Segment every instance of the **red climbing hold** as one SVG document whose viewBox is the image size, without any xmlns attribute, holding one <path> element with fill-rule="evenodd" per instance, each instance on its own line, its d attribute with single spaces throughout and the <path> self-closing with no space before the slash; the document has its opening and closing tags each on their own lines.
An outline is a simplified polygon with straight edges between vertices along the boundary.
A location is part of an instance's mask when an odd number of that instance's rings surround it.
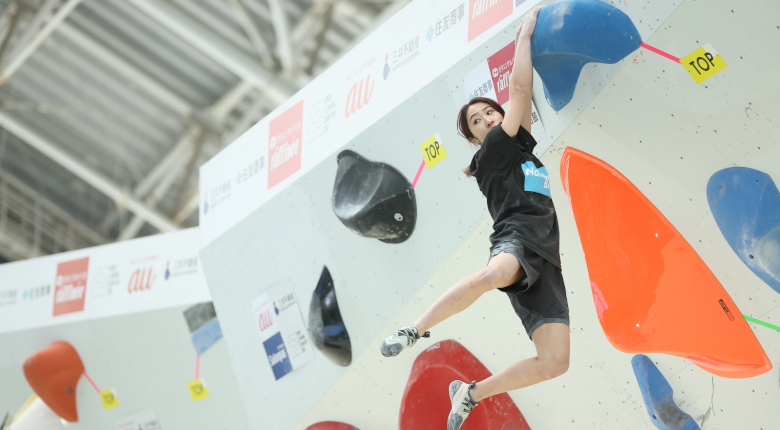
<svg viewBox="0 0 780 430">
<path fill-rule="evenodd" d="M 772 368 L 770 361 L 734 303 L 704 262 L 682 236 L 650 201 L 615 168 L 592 156 L 572 148 L 566 148 L 561 161 L 561 178 L 571 203 L 587 264 L 595 306 L 604 333 L 615 348 L 628 353 L 659 352 L 686 358 L 703 369 L 716 375 L 733 378 L 750 377 L 764 373 Z"/>
<path fill-rule="evenodd" d="M 319 422 L 310 426 L 305 430 L 360 430 L 355 427 L 351 425 L 339 422 L 329 421 Z"/>
<path fill-rule="evenodd" d="M 491 376 L 490 372 L 478 359 L 459 343 L 453 340 L 446 340 L 433 345 L 421 353 L 415 361 L 402 400 L 399 421 L 399 430 L 439 429 L 445 427 L 451 406 L 448 391 L 449 383 L 454 380 L 470 381 L 475 380 L 479 381 Z M 462 426 L 462 430 L 531 430 L 519 409 L 508 395 L 504 393 L 482 400 L 473 410 Z"/>
<path fill-rule="evenodd" d="M 70 422 L 78 422 L 78 417 L 76 402 L 76 389 L 79 378 L 84 372 L 84 367 L 78 353 L 72 345 L 64 341 L 56 341 L 47 347 L 31 355 L 23 364 L 24 375 L 33 390 L 49 408 L 62 418 Z"/>
</svg>

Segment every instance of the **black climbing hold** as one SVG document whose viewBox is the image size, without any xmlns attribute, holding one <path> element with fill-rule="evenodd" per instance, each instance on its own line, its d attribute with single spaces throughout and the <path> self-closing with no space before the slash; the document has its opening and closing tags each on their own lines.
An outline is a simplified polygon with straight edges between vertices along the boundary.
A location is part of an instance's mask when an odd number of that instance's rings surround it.
<svg viewBox="0 0 780 430">
<path fill-rule="evenodd" d="M 414 190 L 405 176 L 392 166 L 379 162 L 373 162 L 350 150 L 344 150 L 337 156 L 338 168 L 332 198 L 332 206 L 335 214 L 344 225 L 356 234 L 388 243 L 402 243 L 410 237 L 416 224 L 416 199 Z"/>
<path fill-rule="evenodd" d="M 342 366 L 347 366 L 351 363 L 352 355 L 351 342 L 339 308 L 333 280 L 328 269 L 324 267 L 317 285 L 313 293 L 308 315 L 309 331 L 314 341 L 315 346 L 328 358 L 335 363 Z"/>
</svg>

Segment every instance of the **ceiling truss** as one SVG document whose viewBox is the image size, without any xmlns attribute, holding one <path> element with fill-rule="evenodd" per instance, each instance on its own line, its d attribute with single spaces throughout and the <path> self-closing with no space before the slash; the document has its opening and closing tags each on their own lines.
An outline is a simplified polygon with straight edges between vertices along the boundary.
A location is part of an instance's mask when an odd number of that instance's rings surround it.
<svg viewBox="0 0 780 430">
<path fill-rule="evenodd" d="M 188 4 L 173 0 L 108 0 L 101 4 L 79 0 L 0 0 L 0 57 L 0 137 L 36 150 L 18 149 L 29 162 L 45 163 L 40 156 L 54 162 L 74 177 L 66 181 L 79 192 L 95 200 L 93 189 L 110 201 L 101 218 L 80 220 L 78 214 L 62 225 L 79 225 L 68 231 L 83 231 L 86 224 L 95 226 L 78 241 L 64 241 L 57 247 L 44 248 L 35 235 L 2 234 L 9 223 L 0 225 L 0 252 L 10 259 L 24 258 L 148 234 L 158 231 L 165 232 L 196 224 L 198 203 L 197 170 L 202 163 L 291 96 L 328 65 L 411 0 L 364 3 L 356 0 L 198 0 Z M 180 128 L 181 132 L 155 144 L 122 133 L 120 141 L 100 142 L 99 133 L 81 127 L 70 130 L 68 118 L 92 111 L 107 118 L 110 114 L 103 106 L 83 107 L 84 101 L 55 94 L 46 99 L 43 88 L 31 83 L 54 70 L 41 70 L 42 65 L 51 63 L 52 52 L 64 47 L 94 59 L 95 66 L 123 84 L 110 86 L 135 100 L 155 107 L 161 122 L 137 131 L 170 135 L 170 129 Z M 137 17 L 135 26 L 174 36 L 166 43 L 192 48 L 193 69 L 198 67 L 202 77 L 195 75 L 185 83 L 198 89 L 214 81 L 234 80 L 210 105 L 195 101 L 211 93 L 196 93 L 182 89 L 184 82 L 169 79 L 176 72 L 164 70 L 165 64 L 155 52 L 164 48 L 152 46 L 147 59 L 134 52 L 142 42 L 128 39 L 121 25 L 110 26 L 113 16 Z M 14 178 L 15 161 L 4 155 L 5 142 L 0 157 L 0 181 L 39 195 L 29 213 L 57 205 L 44 196 L 56 183 L 27 187 L 22 178 Z M 77 148 L 122 147 L 123 140 L 148 144 L 148 148 L 129 147 L 128 160 L 106 162 L 98 152 Z M 107 165 L 147 165 L 138 176 L 105 170 Z M 165 148 L 154 164 L 134 159 L 133 150 L 152 152 Z M 221 27 L 213 8 L 218 8 L 219 19 L 233 21 L 230 28 Z M 128 124 L 133 112 L 120 114 Z M 204 21 L 208 9 L 216 18 Z M 65 209 L 58 209 L 62 219 L 68 216 Z M 29 237 L 28 244 L 18 237 Z"/>
</svg>

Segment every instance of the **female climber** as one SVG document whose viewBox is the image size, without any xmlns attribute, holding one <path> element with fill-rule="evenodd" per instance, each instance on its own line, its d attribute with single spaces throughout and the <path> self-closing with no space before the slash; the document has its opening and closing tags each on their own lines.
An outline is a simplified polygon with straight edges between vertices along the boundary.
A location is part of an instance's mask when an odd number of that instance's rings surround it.
<svg viewBox="0 0 780 430">
<path fill-rule="evenodd" d="M 386 337 L 380 347 L 382 354 L 388 357 L 398 355 L 402 350 L 415 344 L 420 337 L 429 337 L 429 329 L 451 316 L 465 309 L 484 293 L 496 289 L 505 292 L 536 348 L 537 356 L 520 361 L 485 380 L 469 383 L 454 380 L 449 386 L 452 408 L 448 418 L 448 430 L 459 429 L 471 411 L 481 400 L 494 395 L 529 386 L 561 375 L 568 370 L 570 343 L 568 305 L 560 265 L 558 224 L 546 169 L 532 152 L 536 142 L 530 133 L 531 121 L 532 69 L 530 40 L 535 28 L 540 7 L 536 7 L 524 17 L 516 33 L 516 52 L 510 83 L 510 94 L 506 112 L 493 99 L 475 98 L 461 108 L 458 115 L 459 132 L 479 148 L 465 173 L 474 177 L 487 200 L 488 209 L 494 221 L 489 262 L 485 268 L 457 282 L 413 323 Z"/>
</svg>

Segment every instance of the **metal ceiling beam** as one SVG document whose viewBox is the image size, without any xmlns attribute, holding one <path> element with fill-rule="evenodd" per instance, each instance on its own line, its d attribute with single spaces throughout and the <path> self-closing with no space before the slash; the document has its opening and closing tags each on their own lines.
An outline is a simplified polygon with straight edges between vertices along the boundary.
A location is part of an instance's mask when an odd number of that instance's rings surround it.
<svg viewBox="0 0 780 430">
<path fill-rule="evenodd" d="M 311 75 L 318 61 L 319 61 L 320 53 L 324 45 L 325 35 L 331 23 L 334 8 L 332 2 L 326 6 L 321 27 L 316 33 L 315 40 L 315 46 L 311 53 L 309 63 L 305 70 L 307 74 Z"/>
<path fill-rule="evenodd" d="M 15 44 L 15 48 L 17 51 L 30 43 L 43 25 L 52 16 L 57 5 L 61 4 L 60 0 L 45 0 L 42 5 L 38 7 L 33 14 L 33 11 L 24 6 L 20 5 L 19 15 L 23 15 L 22 11 L 26 15 L 35 15 L 28 18 L 23 26 L 25 31 L 19 31 L 23 34 L 17 36 Z"/>
<path fill-rule="evenodd" d="M 139 198 L 145 198 L 145 203 L 150 207 L 155 207 L 173 185 L 175 179 L 181 176 L 183 169 L 193 162 L 198 154 L 196 143 L 198 139 L 202 139 L 203 127 L 197 124 L 191 126 L 185 131 L 171 150 L 166 155 L 144 178 L 135 188 L 134 195 Z M 206 109 L 200 117 L 206 117 L 221 126 L 233 110 L 249 95 L 253 88 L 247 82 L 240 81 L 221 96 L 210 108 Z M 133 217 L 117 238 L 121 241 L 135 237 L 144 224 L 145 220 L 139 217 Z M 104 222 L 109 223 L 114 221 L 119 212 L 115 212 Z M 186 176 L 182 184 L 186 187 Z M 181 221 L 173 220 L 177 224 L 181 224 Z"/>
<path fill-rule="evenodd" d="M 18 5 L 15 1 L 5 9 L 2 16 L 0 19 L 0 23 L 4 23 L 4 33 L 0 42 L 0 65 L 3 61 L 3 55 L 11 40 L 20 17 L 20 13 Z"/>
<path fill-rule="evenodd" d="M 139 198 L 142 198 L 148 194 L 161 182 L 172 173 L 178 175 L 184 160 L 191 156 L 194 141 L 199 138 L 203 131 L 199 125 L 193 125 L 184 132 L 170 151 L 163 157 L 161 161 L 152 168 L 136 186 L 134 190 L 134 195 Z"/>
<path fill-rule="evenodd" d="M 133 194 L 136 198 L 141 199 L 158 189 L 168 181 L 165 179 L 172 175 L 175 177 L 179 175 L 183 162 L 191 156 L 192 146 L 192 142 L 203 132 L 202 127 L 195 125 L 188 128 L 174 145 L 152 169 L 144 175 L 142 180 L 134 187 Z M 117 208 L 117 210 L 112 212 L 104 218 L 101 224 L 100 231 L 106 231 L 125 212 L 123 208 Z M 156 207 L 145 199 L 145 203 L 151 208 Z M 141 218 L 135 217 L 131 220 L 131 224 L 136 219 L 140 219 L 143 224 L 144 220 Z M 125 233 L 123 232 L 120 237 Z"/>
<path fill-rule="evenodd" d="M 333 4 L 333 0 L 328 0 L 314 3 L 301 17 L 298 22 L 292 30 L 290 38 L 292 46 L 300 48 L 305 45 L 305 41 L 318 32 L 323 25 L 324 21 L 324 15 Z"/>
<path fill-rule="evenodd" d="M 330 51 L 324 49 L 326 45 L 341 47 L 347 46 L 350 41 L 337 31 L 328 31 L 331 23 L 338 25 L 342 31 L 357 37 L 366 27 L 371 25 L 377 15 L 363 4 L 359 4 L 349 1 L 317 0 L 301 17 L 291 33 L 291 44 L 297 50 L 296 54 L 299 59 L 303 59 L 302 54 L 308 47 L 310 53 L 305 56 L 309 59 L 308 64 L 301 64 L 307 76 L 311 75 L 318 63 L 330 64 L 336 56 Z"/>
<path fill-rule="evenodd" d="M 102 175 L 95 172 L 77 159 L 59 148 L 35 132 L 29 129 L 16 119 L 4 112 L 0 112 L 0 125 L 4 128 L 66 169 L 115 201 L 118 205 L 126 207 L 162 231 L 173 231 L 180 228 L 164 215 L 148 207 L 136 198 L 130 195 L 120 186 L 109 180 Z"/>
<path fill-rule="evenodd" d="M 206 110 L 206 114 L 213 116 L 216 121 L 222 123 L 239 104 L 250 94 L 253 89 L 251 85 L 244 81 L 240 81 L 221 96 L 211 107 Z"/>
<path fill-rule="evenodd" d="M 191 102 L 135 65 L 129 60 L 99 41 L 77 26 L 64 21 L 59 28 L 58 35 L 66 38 L 86 51 L 95 55 L 99 60 L 104 62 L 121 76 L 141 88 L 147 93 L 164 104 L 173 111 L 185 117 L 193 113 Z"/>
<path fill-rule="evenodd" d="M 412 0 L 397 0 L 385 8 L 374 20 L 372 24 L 368 27 L 348 45 L 344 47 L 336 58 L 339 58 L 345 54 L 372 32 L 410 2 Z M 194 193 L 175 216 L 173 221 L 182 222 L 186 219 L 199 208 L 199 193 Z M 237 138 L 239 134 L 231 136 L 227 134 L 228 139 L 224 142 L 225 146 Z M 352 8 L 346 7 L 354 13 L 361 13 L 361 8 Z M 250 116 L 248 110 L 245 119 Z M 256 103 L 255 108 L 259 109 L 259 105 Z M 338 4 L 349 4 L 346 2 L 341 2 Z"/>
<path fill-rule="evenodd" d="M 168 191 L 174 183 L 177 178 L 181 176 L 182 167 L 179 166 L 183 163 L 177 161 L 177 166 L 169 170 L 159 181 L 156 186 L 145 199 L 144 203 L 150 207 L 155 207 Z M 135 237 L 146 222 L 142 217 L 134 216 L 118 236 L 117 241 L 127 240 Z M 199 139 L 203 139 L 202 135 L 198 134 L 189 138 L 186 143 L 185 152 L 180 154 L 180 160 L 191 160 L 196 154 L 196 149 L 194 146 L 194 142 Z M 200 128 L 197 125 L 192 128 Z"/>
<path fill-rule="evenodd" d="M 333 62 L 337 61 L 375 30 L 413 0 L 396 0 L 384 8 L 378 16 L 377 15 L 370 25 L 363 29 L 361 33 L 353 38 L 351 42 L 344 47 L 338 55 L 334 57 Z M 338 4 L 343 5 L 354 4 L 354 2 L 341 2 Z"/>
<path fill-rule="evenodd" d="M 199 157 L 202 152 L 204 145 L 204 136 L 201 136 L 201 138 L 197 140 L 192 154 L 188 160 L 183 171 L 182 179 L 174 191 L 174 207 L 176 208 L 181 206 L 186 199 L 186 191 L 194 186 L 197 187 L 199 182 L 197 178 L 198 168 L 199 166 L 197 162 Z"/>
<path fill-rule="evenodd" d="M 150 0 L 125 0 L 133 5 L 214 60 L 244 80 L 250 83 L 278 105 L 289 99 L 298 89 L 288 82 L 274 75 L 255 59 L 214 33 L 210 28 L 193 19 L 174 5 L 166 1 Z"/>
<path fill-rule="evenodd" d="M 267 69 L 272 70 L 276 67 L 276 62 L 273 58 L 271 44 L 263 35 L 259 28 L 255 24 L 253 20 L 244 6 L 241 0 L 228 0 L 228 4 L 234 12 L 234 16 L 241 26 L 252 44 L 264 65 Z"/>
<path fill-rule="evenodd" d="M 286 14 L 283 8 L 280 0 L 267 0 L 271 13 L 271 17 L 277 41 L 277 53 L 285 73 L 290 79 L 294 79 L 296 72 L 293 49 L 290 40 L 290 32 Z"/>
<path fill-rule="evenodd" d="M 354 0 L 347 0 L 337 2 L 339 13 L 342 17 L 350 19 L 354 21 L 362 28 L 368 28 L 375 24 L 375 16 L 373 12 L 363 4 Z"/>
<path fill-rule="evenodd" d="M 266 100 L 259 96 L 244 112 L 242 118 L 231 128 L 233 129 L 222 136 L 222 147 L 226 146 L 236 139 L 253 125 L 261 116 L 263 112 L 272 110 L 274 106 L 269 106 Z M 199 208 L 199 201 L 200 195 L 197 184 L 193 191 L 189 192 L 189 197 L 185 203 L 174 217 L 174 222 L 181 223 Z"/>
<path fill-rule="evenodd" d="M 30 124 L 34 124 L 37 130 L 41 132 L 45 132 L 48 136 L 57 136 L 58 146 L 62 148 L 69 148 L 70 152 L 81 153 L 88 153 L 91 159 L 102 166 L 110 170 L 120 168 L 119 164 L 116 160 L 109 158 L 102 154 L 94 151 L 94 148 L 87 144 L 81 139 L 73 134 L 70 130 L 66 130 L 40 111 L 32 110 L 22 111 L 25 118 Z M 0 90 L 0 100 L 3 100 L 2 109 L 7 113 L 14 110 L 14 96 L 8 91 Z M 38 93 L 31 93 L 34 95 Z"/>
<path fill-rule="evenodd" d="M 24 255 L 16 255 L 13 259 L 26 258 L 48 254 L 53 248 L 76 249 L 103 244 L 108 241 L 92 229 L 76 219 L 37 191 L 12 175 L 0 171 L 0 244 L 0 252 L 9 250 L 9 241 L 11 254 L 19 254 L 13 251 L 21 247 L 28 250 Z M 12 211 L 15 215 L 13 219 L 9 216 Z M 47 240 L 42 240 L 45 235 Z"/>
<path fill-rule="evenodd" d="M 46 39 L 57 27 L 61 23 L 65 20 L 70 13 L 80 4 L 82 0 L 67 0 L 65 4 L 61 6 L 54 16 L 38 31 L 34 35 L 29 42 L 15 50 L 8 63 L 4 65 L 0 71 L 0 85 L 4 84 L 24 63 Z"/>
</svg>

